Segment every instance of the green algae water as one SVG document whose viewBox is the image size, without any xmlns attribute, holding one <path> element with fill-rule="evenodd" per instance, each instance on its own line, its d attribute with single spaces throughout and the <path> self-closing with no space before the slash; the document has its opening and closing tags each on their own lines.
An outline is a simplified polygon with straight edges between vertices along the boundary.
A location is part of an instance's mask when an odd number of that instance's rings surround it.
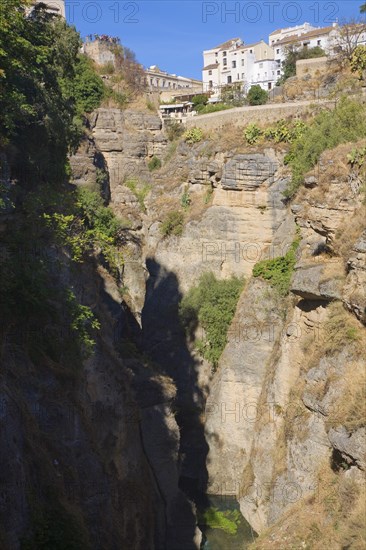
<svg viewBox="0 0 366 550">
<path fill-rule="evenodd" d="M 239 505 L 235 498 L 227 496 L 218 496 L 210 495 L 208 505 L 199 515 L 199 527 L 203 534 L 201 550 L 245 550 L 254 539 L 257 536 L 249 524 L 240 513 Z"/>
</svg>

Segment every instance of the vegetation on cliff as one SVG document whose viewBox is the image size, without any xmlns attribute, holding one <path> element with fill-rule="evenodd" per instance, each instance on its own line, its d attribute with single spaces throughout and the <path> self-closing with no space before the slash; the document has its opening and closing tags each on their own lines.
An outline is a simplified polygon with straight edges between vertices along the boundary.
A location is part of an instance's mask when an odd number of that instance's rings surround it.
<svg viewBox="0 0 366 550">
<path fill-rule="evenodd" d="M 101 254 L 106 265 L 116 270 L 121 261 L 116 251 L 120 225 L 98 195 L 82 190 L 78 192 L 67 183 L 70 172 L 67 156 L 77 147 L 81 135 L 84 112 L 99 106 L 103 93 L 103 84 L 89 62 L 79 54 L 80 38 L 74 28 L 68 26 L 65 21 L 46 12 L 42 6 L 37 6 L 27 17 L 22 0 L 5 0 L 0 36 L 0 150 L 4 170 L 8 166 L 12 183 L 3 180 L 0 191 L 2 196 L 1 209 L 8 217 L 8 228 L 3 232 L 1 253 L 7 260 L 0 265 L 0 301 L 2 305 L 1 315 L 7 324 L 20 322 L 34 332 L 46 324 L 68 327 L 63 346 L 56 329 L 43 334 L 42 341 L 37 343 L 37 353 L 50 353 L 54 360 L 76 365 L 81 354 L 91 351 L 93 343 L 92 334 L 100 327 L 91 310 L 78 302 L 72 287 L 56 282 L 60 273 L 69 260 L 80 262 L 92 254 Z"/>
<path fill-rule="evenodd" d="M 323 109 L 310 123 L 299 138 L 294 141 L 286 158 L 285 161 L 290 167 L 292 172 L 292 178 L 290 183 L 285 192 L 286 197 L 291 198 L 296 192 L 303 181 L 305 173 L 315 166 L 319 159 L 322 152 L 327 149 L 331 149 L 342 143 L 354 142 L 362 138 L 366 137 L 366 126 L 365 122 L 366 114 L 366 109 L 365 104 L 346 98 L 342 98 L 334 110 Z"/>
<path fill-rule="evenodd" d="M 269 281 L 272 287 L 282 296 L 286 296 L 289 292 L 291 280 L 296 262 L 296 252 L 301 240 L 300 235 L 298 235 L 285 255 L 271 259 L 263 260 L 255 264 L 253 268 L 253 277 L 261 277 L 265 280 Z"/>
<path fill-rule="evenodd" d="M 185 328 L 190 339 L 194 340 L 196 330 L 199 326 L 203 331 L 202 338 L 197 339 L 195 343 L 198 352 L 208 361 L 212 364 L 215 371 L 222 352 L 227 342 L 227 332 L 235 313 L 237 303 L 244 284 L 244 280 L 236 277 L 225 280 L 217 280 L 213 273 L 207 273 L 202 275 L 197 286 L 191 288 L 181 301 L 179 311 L 182 324 Z"/>
</svg>

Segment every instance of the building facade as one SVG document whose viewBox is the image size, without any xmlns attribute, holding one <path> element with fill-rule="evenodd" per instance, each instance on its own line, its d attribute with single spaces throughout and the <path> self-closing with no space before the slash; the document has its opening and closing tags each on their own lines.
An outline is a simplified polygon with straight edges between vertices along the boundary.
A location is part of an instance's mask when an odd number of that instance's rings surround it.
<svg viewBox="0 0 366 550">
<path fill-rule="evenodd" d="M 245 45 L 241 38 L 233 38 L 215 47 L 203 52 L 204 64 L 202 72 L 203 92 L 212 92 L 214 99 L 220 97 L 220 91 L 228 85 L 239 84 L 244 91 L 248 90 L 251 86 L 257 84 L 267 91 L 273 89 L 276 83 L 283 73 L 283 65 L 290 47 L 297 50 L 318 47 L 324 50 L 326 56 L 331 56 L 339 51 L 340 33 L 344 33 L 344 28 L 335 23 L 328 27 L 316 28 L 305 22 L 303 24 L 273 31 L 269 36 L 269 45 L 262 40 L 253 44 Z M 360 44 L 366 44 L 366 31 L 360 34 L 358 30 L 361 24 L 356 24 L 354 33 L 348 41 Z"/>
<path fill-rule="evenodd" d="M 274 85 L 276 80 L 275 75 L 275 65 L 273 57 L 273 50 L 262 40 L 255 43 L 246 45 L 240 38 L 234 38 L 209 50 L 203 52 L 204 61 L 203 76 L 203 91 L 212 91 L 214 95 L 218 95 L 221 89 L 230 84 L 239 84 L 245 89 L 249 89 L 252 84 L 259 84 L 264 90 L 270 90 Z"/>
<path fill-rule="evenodd" d="M 306 49 L 310 49 L 316 47 L 323 49 L 326 55 L 331 55 L 332 51 L 332 44 L 339 29 L 336 24 L 327 27 L 319 28 L 312 27 L 307 23 L 295 27 L 291 27 L 286 29 L 275 31 L 269 35 L 269 39 L 274 52 L 274 57 L 276 64 L 276 77 L 279 78 L 283 75 L 283 64 L 286 58 L 289 47 L 297 50 Z"/>
<path fill-rule="evenodd" d="M 161 91 L 186 90 L 188 94 L 191 89 L 196 89 L 198 93 L 202 92 L 202 82 L 198 80 L 180 76 L 163 71 L 154 64 L 145 70 L 146 80 L 148 88 L 153 91 Z"/>
</svg>

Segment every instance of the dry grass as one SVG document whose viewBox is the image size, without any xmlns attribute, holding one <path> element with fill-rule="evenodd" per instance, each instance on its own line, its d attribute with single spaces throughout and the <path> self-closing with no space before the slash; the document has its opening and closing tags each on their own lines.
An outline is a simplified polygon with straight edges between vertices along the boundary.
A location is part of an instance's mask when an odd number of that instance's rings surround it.
<svg viewBox="0 0 366 550">
<path fill-rule="evenodd" d="M 362 204 L 356 211 L 352 217 L 352 223 L 349 223 L 349 217 L 347 217 L 337 231 L 332 245 L 335 251 L 347 262 L 352 254 L 353 247 L 365 229 L 366 225 L 366 205 Z"/>
<path fill-rule="evenodd" d="M 336 402 L 334 407 L 330 409 L 328 418 L 326 420 L 326 424 L 327 428 L 335 427 L 340 425 L 344 426 L 350 433 L 366 425 L 366 351 L 363 356 L 358 360 L 352 361 L 347 364 L 345 373 L 338 379 L 340 383 L 340 397 Z"/>
<path fill-rule="evenodd" d="M 298 502 L 286 513 L 278 523 L 260 536 L 254 544 L 250 546 L 251 550 L 346 550 L 359 550 L 364 549 L 366 544 L 365 529 L 365 509 L 366 497 L 365 484 L 356 482 L 343 474 L 337 474 L 333 472 L 328 464 L 324 463 L 319 468 L 318 482 L 314 493 Z"/>
</svg>

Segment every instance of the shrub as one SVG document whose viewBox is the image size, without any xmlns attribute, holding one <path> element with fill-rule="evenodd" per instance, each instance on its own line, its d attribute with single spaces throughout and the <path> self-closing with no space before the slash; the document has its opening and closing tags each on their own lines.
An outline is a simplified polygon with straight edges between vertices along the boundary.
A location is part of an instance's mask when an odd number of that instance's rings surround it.
<svg viewBox="0 0 366 550">
<path fill-rule="evenodd" d="M 263 90 L 260 85 L 253 85 L 249 90 L 247 96 L 248 101 L 250 106 L 258 105 L 262 105 L 268 102 L 268 95 L 267 91 Z"/>
<path fill-rule="evenodd" d="M 299 120 L 292 122 L 287 122 L 282 119 L 276 122 L 276 126 L 268 128 L 264 133 L 264 136 L 268 139 L 272 140 L 276 143 L 284 142 L 291 143 L 300 138 L 306 130 L 307 126 L 303 121 Z"/>
<path fill-rule="evenodd" d="M 328 149 L 333 148 L 342 143 L 351 142 L 366 137 L 366 125 L 364 121 L 366 112 L 365 106 L 359 103 L 346 98 L 342 98 L 338 105 L 333 111 L 323 110 L 314 118 L 312 122 L 300 135 L 293 143 L 288 154 L 285 158 L 285 162 L 291 167 L 292 173 L 292 179 L 284 194 L 286 198 L 291 198 L 296 192 L 303 181 L 305 173 L 315 166 L 319 159 L 322 152 Z"/>
<path fill-rule="evenodd" d="M 149 184 L 139 185 L 138 181 L 134 180 L 128 180 L 125 184 L 132 192 L 138 200 L 140 207 L 143 212 L 146 212 L 145 201 L 146 196 L 147 196 L 151 189 L 151 187 Z"/>
<path fill-rule="evenodd" d="M 233 105 L 229 105 L 222 103 L 218 103 L 214 104 L 211 104 L 199 106 L 196 109 L 199 114 L 207 114 L 233 108 Z"/>
<path fill-rule="evenodd" d="M 272 287 L 276 289 L 281 296 L 286 296 L 289 291 L 292 276 L 296 261 L 296 251 L 300 242 L 300 237 L 298 236 L 292 244 L 285 256 L 278 257 L 273 259 L 263 260 L 254 265 L 253 270 L 253 277 L 261 277 L 265 280 L 269 281 Z"/>
<path fill-rule="evenodd" d="M 358 72 L 359 78 L 363 80 L 363 75 L 366 68 L 366 45 L 358 45 L 355 49 L 352 55 L 350 63 L 352 72 Z"/>
<path fill-rule="evenodd" d="M 258 143 L 263 135 L 263 131 L 254 123 L 252 123 L 247 126 L 244 130 L 244 137 L 247 142 L 252 145 Z"/>
<path fill-rule="evenodd" d="M 167 128 L 167 134 L 169 141 L 173 141 L 181 137 L 184 132 L 184 128 L 183 124 L 176 122 L 171 122 Z"/>
<path fill-rule="evenodd" d="M 191 288 L 181 302 L 179 308 L 179 313 L 182 324 L 191 340 L 193 340 L 195 331 L 199 325 L 202 327 L 205 333 L 204 338 L 196 341 L 196 347 L 200 354 L 213 365 L 213 370 L 215 370 L 222 352 L 227 342 L 227 331 L 234 316 L 238 299 L 242 290 L 244 283 L 243 279 L 233 277 L 227 280 L 217 280 L 212 272 L 201 275 L 197 286 Z"/>
<path fill-rule="evenodd" d="M 154 155 L 150 161 L 149 160 L 148 167 L 151 172 L 152 171 L 161 168 L 162 164 L 160 159 Z"/>
<path fill-rule="evenodd" d="M 193 108 L 196 108 L 201 105 L 202 106 L 206 105 L 208 101 L 208 97 L 207 96 L 203 94 L 198 94 L 200 95 L 197 95 L 192 98 Z"/>
<path fill-rule="evenodd" d="M 202 129 L 195 127 L 186 131 L 183 135 L 183 139 L 184 139 L 186 143 L 191 144 L 197 143 L 201 141 L 203 138 L 203 134 L 204 136 Z"/>
<path fill-rule="evenodd" d="M 152 102 L 148 100 L 146 103 L 146 105 L 147 109 L 153 112 L 156 112 L 156 108 L 153 102 Z"/>
<path fill-rule="evenodd" d="M 183 194 L 181 198 L 181 206 L 186 210 L 190 206 L 191 202 L 190 194 L 187 187 L 186 187 Z"/>
<path fill-rule="evenodd" d="M 173 211 L 168 214 L 166 218 L 161 225 L 161 232 L 164 237 L 172 235 L 179 236 L 182 234 L 184 225 L 184 217 L 182 212 L 178 211 Z"/>
</svg>

